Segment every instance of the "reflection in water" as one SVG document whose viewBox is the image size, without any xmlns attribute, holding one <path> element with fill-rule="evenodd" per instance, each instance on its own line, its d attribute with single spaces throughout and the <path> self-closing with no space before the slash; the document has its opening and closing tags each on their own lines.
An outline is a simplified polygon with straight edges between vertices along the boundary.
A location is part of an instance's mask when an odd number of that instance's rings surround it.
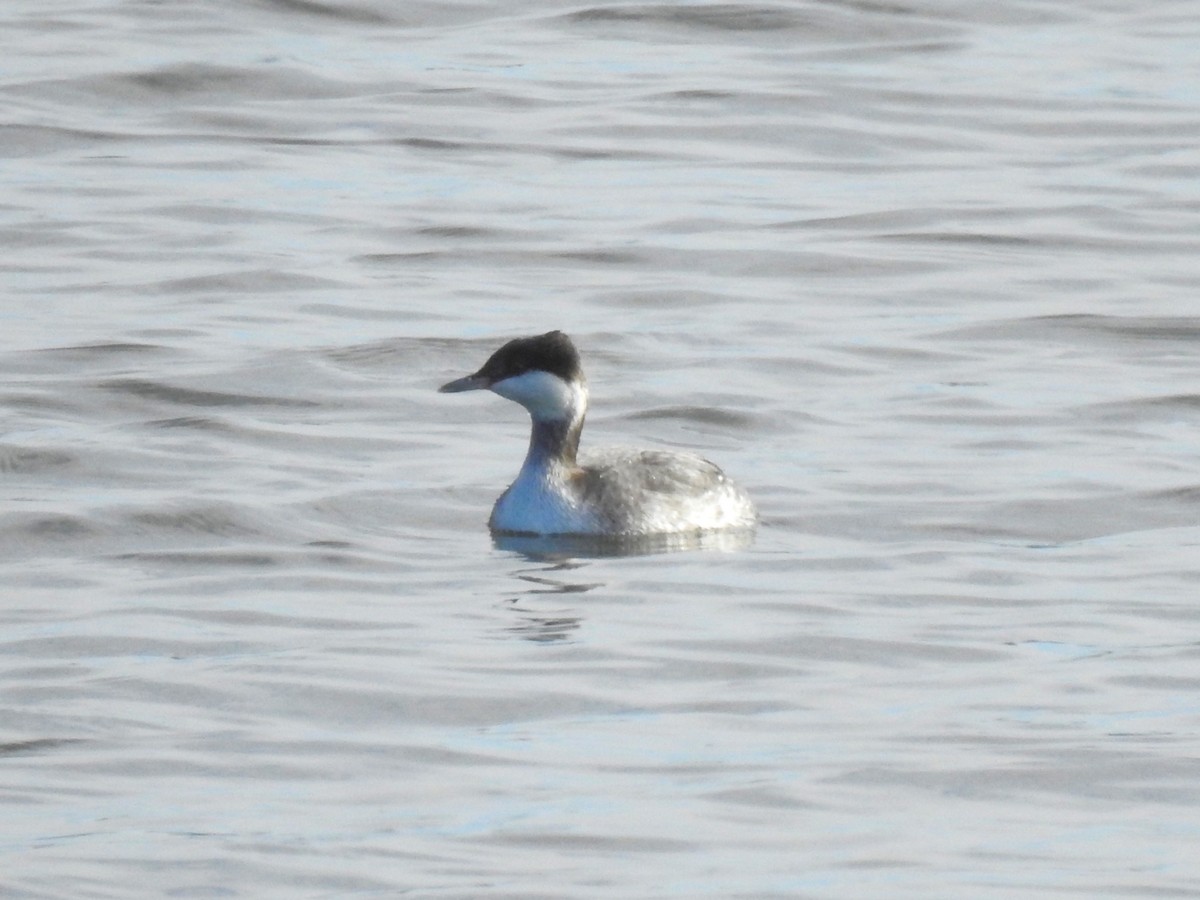
<svg viewBox="0 0 1200 900">
<path fill-rule="evenodd" d="M 511 607 L 520 617 L 519 622 L 504 629 L 509 633 L 530 641 L 546 643 L 564 640 L 580 627 L 583 617 L 566 615 L 552 616 L 522 608 L 520 598 L 514 598 L 509 601 Z"/>
<path fill-rule="evenodd" d="M 602 585 L 597 583 L 587 584 L 574 584 L 547 578 L 522 574 L 517 577 L 525 581 L 546 586 L 541 589 L 530 591 L 530 593 L 581 593 Z M 555 566 L 554 570 L 561 569 L 579 568 L 578 565 Z"/>
<path fill-rule="evenodd" d="M 511 609 L 520 616 L 520 621 L 515 625 L 508 627 L 506 631 L 532 641 L 547 642 L 564 640 L 572 632 L 578 629 L 582 621 L 581 616 L 558 613 L 548 614 L 546 610 L 534 610 L 523 605 L 523 597 L 514 597 L 507 601 Z M 587 564 L 564 560 L 559 560 L 535 570 L 538 574 L 518 570 L 515 574 L 520 580 L 538 586 L 525 591 L 525 599 L 535 598 L 539 595 L 584 593 L 602 585 L 598 583 L 577 583 L 549 576 L 545 573 L 566 572 L 582 568 Z"/>
<path fill-rule="evenodd" d="M 534 570 L 517 570 L 514 574 L 521 580 L 537 586 L 524 591 L 526 599 L 547 594 L 579 594 L 601 587 L 601 583 L 568 581 L 553 574 L 570 572 L 588 565 L 575 559 L 647 555 L 688 550 L 709 550 L 732 551 L 743 549 L 752 543 L 755 532 L 751 529 L 630 537 L 562 535 L 556 536 L 492 535 L 496 549 L 518 553 L 532 562 L 547 564 Z M 505 630 L 529 640 L 547 642 L 563 640 L 580 627 L 583 618 L 577 615 L 549 614 L 525 608 L 521 596 L 508 601 L 521 618 L 521 622 Z"/>
<path fill-rule="evenodd" d="M 497 549 L 519 553 L 533 561 L 563 561 L 574 557 L 595 558 L 648 555 L 693 550 L 712 550 L 730 552 L 747 548 L 753 541 L 756 532 L 752 529 L 730 529 L 718 531 L 705 531 L 689 533 L 633 536 L 550 535 L 546 536 L 528 535 L 493 534 L 493 543 Z"/>
<path fill-rule="evenodd" d="M 522 617 L 518 623 L 505 630 L 526 639 L 541 642 L 562 641 L 579 628 L 583 620 L 582 616 L 528 609 L 524 604 L 539 595 L 585 593 L 603 585 L 596 582 L 574 582 L 554 575 L 568 573 L 588 565 L 575 559 L 647 555 L 689 550 L 733 551 L 743 549 L 753 542 L 755 531 L 751 529 L 630 537 L 564 535 L 555 536 L 492 535 L 496 549 L 518 553 L 532 562 L 546 564 L 533 570 L 518 570 L 513 573 L 518 579 L 535 586 L 524 591 L 524 596 L 509 599 L 510 608 Z"/>
</svg>

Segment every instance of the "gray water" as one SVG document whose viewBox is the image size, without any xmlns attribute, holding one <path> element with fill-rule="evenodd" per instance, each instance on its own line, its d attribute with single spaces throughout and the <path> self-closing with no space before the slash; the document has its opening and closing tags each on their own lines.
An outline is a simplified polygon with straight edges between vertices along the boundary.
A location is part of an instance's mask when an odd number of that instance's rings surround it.
<svg viewBox="0 0 1200 900">
<path fill-rule="evenodd" d="M 0 68 L 0 484 L 0 896 L 6 898 L 661 898 L 1200 897 L 1200 16 L 1191 2 L 640 4 L 312 2 L 19 2 L 0 10 L 5 52 Z M 506 338 L 563 327 L 583 349 L 594 402 L 583 441 L 686 448 L 714 458 L 758 499 L 764 519 L 753 544 L 616 556 L 576 548 L 493 545 L 484 525 L 491 503 L 516 472 L 528 433 L 522 410 L 492 395 L 439 396 L 436 385 L 473 370 Z"/>
</svg>

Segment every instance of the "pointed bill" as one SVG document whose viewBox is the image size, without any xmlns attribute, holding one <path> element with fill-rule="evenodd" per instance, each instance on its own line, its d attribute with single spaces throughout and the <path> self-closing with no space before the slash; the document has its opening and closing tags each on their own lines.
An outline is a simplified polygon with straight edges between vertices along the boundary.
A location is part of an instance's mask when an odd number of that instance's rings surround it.
<svg viewBox="0 0 1200 900">
<path fill-rule="evenodd" d="M 490 383 L 486 377 L 476 373 L 452 381 L 441 386 L 438 390 L 443 393 L 450 393 L 489 389 Z"/>
</svg>

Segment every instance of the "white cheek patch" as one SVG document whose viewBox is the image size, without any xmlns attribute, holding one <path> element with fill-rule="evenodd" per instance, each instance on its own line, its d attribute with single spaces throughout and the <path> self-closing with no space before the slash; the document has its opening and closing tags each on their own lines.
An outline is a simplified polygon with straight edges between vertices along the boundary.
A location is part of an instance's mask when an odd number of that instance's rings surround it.
<svg viewBox="0 0 1200 900">
<path fill-rule="evenodd" d="M 530 371 L 492 384 L 491 390 L 501 396 L 519 403 L 528 410 L 534 419 L 546 421 L 563 419 L 572 417 L 585 399 L 582 387 L 569 384 L 560 378 L 544 371 Z"/>
</svg>

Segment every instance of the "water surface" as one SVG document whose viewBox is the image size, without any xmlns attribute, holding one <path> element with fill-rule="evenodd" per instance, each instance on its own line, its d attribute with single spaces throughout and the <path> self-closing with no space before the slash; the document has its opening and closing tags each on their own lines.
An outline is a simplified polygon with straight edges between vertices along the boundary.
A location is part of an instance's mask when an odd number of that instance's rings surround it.
<svg viewBox="0 0 1200 900">
<path fill-rule="evenodd" d="M 1125 897 L 1196 896 L 1200 741 L 1199 359 L 1200 33 L 1191 4 L 1018 3 L 412 4 L 271 1 L 265 3 L 8 5 L 0 15 L 9 47 L 0 74 L 0 225 L 7 288 L 0 303 L 0 667 L 0 894 L 7 898 L 254 897 Z M 564 328 L 583 349 L 594 402 L 583 441 L 692 449 L 718 461 L 758 499 L 764 520 L 752 545 L 630 555 L 492 543 L 484 525 L 490 505 L 516 471 L 528 433 L 520 409 L 488 394 L 447 399 L 435 387 L 475 368 L 506 338 Z"/>
</svg>

